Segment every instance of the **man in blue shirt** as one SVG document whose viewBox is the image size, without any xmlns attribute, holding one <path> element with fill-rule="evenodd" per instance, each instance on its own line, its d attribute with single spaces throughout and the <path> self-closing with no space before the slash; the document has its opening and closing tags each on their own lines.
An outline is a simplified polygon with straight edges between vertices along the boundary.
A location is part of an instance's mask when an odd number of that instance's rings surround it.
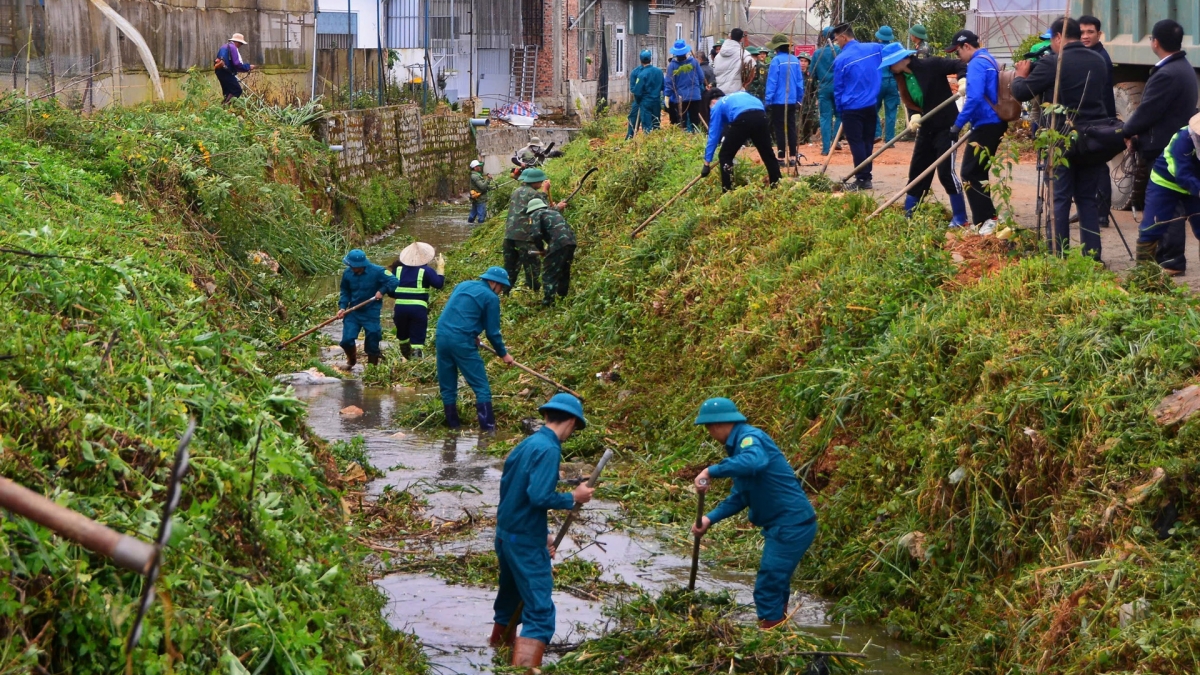
<svg viewBox="0 0 1200 675">
<path fill-rule="evenodd" d="M 511 366 L 515 360 L 507 352 L 500 330 L 500 307 L 499 294 L 511 286 L 508 274 L 503 267 L 492 266 L 477 280 L 471 280 L 460 283 L 454 288 L 439 317 L 436 330 L 436 372 L 447 426 L 451 429 L 459 429 L 461 424 L 457 409 L 458 376 L 460 372 L 475 394 L 478 421 L 481 431 L 490 432 L 496 429 L 490 386 L 483 361 L 479 353 L 479 333 L 484 332 L 496 353 L 506 365 Z"/>
<path fill-rule="evenodd" d="M 1200 157 L 1196 156 L 1200 144 L 1200 113 L 1191 118 L 1188 126 L 1178 132 L 1154 164 L 1146 191 L 1145 210 L 1139 230 L 1137 256 L 1138 262 L 1157 262 L 1171 275 L 1182 274 L 1186 268 L 1183 244 L 1185 236 L 1176 244 L 1169 235 L 1172 229 L 1171 224 L 1179 222 L 1177 215 L 1180 206 L 1196 237 L 1200 238 Z"/>
<path fill-rule="evenodd" d="M 794 166 L 799 154 L 797 111 L 804 98 L 804 73 L 798 58 L 790 53 L 791 41 L 786 34 L 777 33 L 767 45 L 767 49 L 775 51 L 768 69 L 764 98 L 774 131 L 778 159 Z"/>
<path fill-rule="evenodd" d="M 832 27 L 825 27 L 821 34 L 825 44 L 814 52 L 812 59 L 812 75 L 817 84 L 817 90 L 822 146 L 822 155 L 828 155 L 840 124 L 840 119 L 837 114 L 834 99 L 833 74 L 835 60 L 840 50 L 832 41 Z"/>
<path fill-rule="evenodd" d="M 882 108 L 884 113 L 884 121 L 881 127 L 877 120 L 876 136 L 875 140 L 891 141 L 895 135 L 900 99 L 897 83 L 894 78 L 885 76 L 881 78 L 881 83 L 878 100 L 876 116 L 878 121 L 879 108 Z M 884 25 L 874 35 L 881 45 L 881 49 L 895 42 L 895 37 L 892 27 Z"/>
<path fill-rule="evenodd" d="M 397 281 L 384 267 L 371 263 L 362 249 L 354 249 L 344 257 L 343 262 L 346 266 L 340 284 L 339 309 L 337 317 L 343 320 L 343 331 L 340 345 L 347 357 L 347 372 L 356 365 L 356 341 L 360 332 L 365 333 L 364 342 L 369 364 L 378 364 L 381 356 L 380 345 L 382 334 L 381 320 L 382 298 L 396 288 Z M 373 298 L 374 302 L 348 313 L 348 309 Z"/>
<path fill-rule="evenodd" d="M 646 134 L 659 127 L 664 84 L 664 77 L 662 71 L 651 64 L 652 54 L 650 50 L 643 50 L 639 56 L 641 64 L 630 73 L 630 91 L 634 99 L 630 111 L 627 139 L 632 137 L 639 125 Z"/>
<path fill-rule="evenodd" d="M 833 29 L 834 40 L 842 50 L 834 62 L 834 89 L 835 105 L 840 116 L 844 135 L 850 147 L 854 165 L 859 165 L 872 154 L 877 120 L 877 107 L 881 78 L 881 45 L 877 43 L 861 43 L 856 40 L 850 23 L 842 23 Z M 846 184 L 845 189 L 851 191 L 872 189 L 872 165 L 868 164 L 855 175 L 855 182 Z"/>
<path fill-rule="evenodd" d="M 690 55 L 691 49 L 684 40 L 677 40 L 671 49 L 672 59 L 668 67 L 664 85 L 669 105 L 676 109 L 681 125 L 689 132 L 696 130 L 701 119 L 700 110 L 705 89 L 705 78 L 699 62 Z"/>
<path fill-rule="evenodd" d="M 967 144 L 962 164 L 961 178 L 966 185 L 966 194 L 971 213 L 973 226 L 982 235 L 991 235 L 997 226 L 996 211 L 988 185 L 990 163 L 1008 127 L 1007 123 L 1001 120 L 994 107 L 998 101 L 999 81 L 999 67 L 995 59 L 980 44 L 979 37 L 970 30 L 962 30 L 955 34 L 945 53 L 957 53 L 959 59 L 967 62 L 967 92 L 962 109 L 951 129 L 952 136 L 956 137 L 969 122 L 971 142 Z"/>
<path fill-rule="evenodd" d="M 748 139 L 752 141 L 767 169 L 771 185 L 777 184 L 781 177 L 780 166 L 772 150 L 768 120 L 763 102 L 748 92 L 742 91 L 727 96 L 718 87 L 708 91 L 706 96 L 710 110 L 710 124 L 704 158 L 705 163 L 700 176 L 707 177 L 711 171 L 711 163 L 718 144 L 721 148 L 719 159 L 723 192 L 731 190 L 733 161 L 738 151 Z"/>
<path fill-rule="evenodd" d="M 704 425 L 712 438 L 723 444 L 728 457 L 699 473 L 695 480 L 697 492 L 707 492 L 710 479 L 731 478 L 734 485 L 728 497 L 701 519 L 699 527 L 693 524 L 692 533 L 697 536 L 703 535 L 711 526 L 748 508 L 749 523 L 761 528 L 765 542 L 754 591 L 756 610 L 761 629 L 772 628 L 785 620 L 792 576 L 798 564 L 814 539 L 817 529 L 816 515 L 800 483 L 787 459 L 773 441 L 762 430 L 750 425 L 730 399 L 714 398 L 703 402 L 694 424 Z"/>
<path fill-rule="evenodd" d="M 552 598 L 553 583 L 551 561 L 556 552 L 551 547 L 554 541 L 548 531 L 547 512 L 552 509 L 569 510 L 576 504 L 587 504 L 595 491 L 585 483 L 566 494 L 555 491 L 560 475 L 561 447 L 574 431 L 587 427 L 581 402 L 571 394 L 559 393 L 539 408 L 545 422 L 542 428 L 516 446 L 504 462 L 496 521 L 495 549 L 499 565 L 499 587 L 494 605 L 494 625 L 489 644 L 499 646 L 520 602 L 523 606 L 520 619 L 523 626 L 513 648 L 512 666 L 540 667 L 544 651 L 554 634 L 556 614 Z"/>
</svg>

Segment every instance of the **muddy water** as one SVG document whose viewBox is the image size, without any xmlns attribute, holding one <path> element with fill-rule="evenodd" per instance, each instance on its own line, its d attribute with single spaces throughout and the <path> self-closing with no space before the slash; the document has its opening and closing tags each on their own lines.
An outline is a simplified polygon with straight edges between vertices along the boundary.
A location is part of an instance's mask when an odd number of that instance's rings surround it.
<svg viewBox="0 0 1200 675">
<path fill-rule="evenodd" d="M 417 397 L 435 395 L 436 391 L 394 390 L 366 387 L 354 379 L 337 384 L 296 388 L 298 396 L 309 403 L 309 424 L 316 434 L 333 441 L 363 436 L 372 463 L 386 474 L 369 485 L 368 491 L 376 495 L 387 486 L 415 491 L 427 498 L 430 518 L 457 520 L 465 514 L 494 516 L 503 461 L 483 451 L 491 439 L 468 433 L 448 438 L 435 438 L 419 430 L 401 429 L 392 424 L 393 411 Z M 479 673 L 491 671 L 491 651 L 485 647 L 490 630 L 494 590 L 453 585 L 431 576 L 399 573 L 377 581 L 389 599 L 385 612 L 393 626 L 418 635 L 438 673 Z M 557 562 L 577 556 L 598 563 L 606 581 L 620 581 L 653 592 L 686 584 L 691 567 L 687 532 L 622 529 L 614 530 L 611 524 L 622 520 L 620 509 L 612 503 L 594 502 L 585 507 L 585 517 L 560 549 Z M 871 656 L 869 671 L 891 675 L 917 675 L 902 657 L 916 652 L 874 628 L 830 626 L 826 618 L 827 603 L 817 598 L 799 595 L 792 598 L 793 620 L 810 632 L 839 639 L 848 651 L 864 650 Z M 558 621 L 555 643 L 575 643 L 603 632 L 608 625 L 601 602 L 581 599 L 562 591 L 554 592 Z M 440 247 L 454 244 L 469 234 L 464 208 L 439 207 L 418 213 L 394 238 L 402 243 L 411 235 Z M 710 569 L 702 565 L 696 585 L 705 590 L 726 590 L 747 605 L 746 621 L 754 620 L 751 607 L 754 573 Z M 491 550 L 493 529 L 485 527 L 466 538 L 434 545 L 431 554 L 481 552 Z M 357 418 L 344 418 L 338 411 L 353 404 L 365 413 Z M 340 333 L 340 326 L 332 326 L 331 337 Z"/>
</svg>

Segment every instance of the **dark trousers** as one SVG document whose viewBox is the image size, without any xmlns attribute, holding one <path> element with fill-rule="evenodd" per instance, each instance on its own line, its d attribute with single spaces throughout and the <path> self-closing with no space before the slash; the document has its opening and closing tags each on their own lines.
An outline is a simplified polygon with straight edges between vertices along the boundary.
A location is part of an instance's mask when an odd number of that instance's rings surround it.
<svg viewBox="0 0 1200 675">
<path fill-rule="evenodd" d="M 571 268 L 576 248 L 573 244 L 547 254 L 543 262 L 542 282 L 544 291 L 544 304 L 549 305 L 556 301 L 556 296 L 565 297 L 569 290 Z"/>
<path fill-rule="evenodd" d="M 793 104 L 768 105 L 769 113 L 774 135 L 778 155 L 781 159 L 786 156 L 794 158 L 798 155 L 798 142 L 799 130 L 797 124 L 797 113 L 800 106 Z"/>
<path fill-rule="evenodd" d="M 396 335 L 398 343 L 402 346 L 407 345 L 421 349 L 425 345 L 428 325 L 428 308 L 415 305 L 402 305 L 398 304 L 394 307 L 393 322 L 396 328 Z"/>
<path fill-rule="evenodd" d="M 1103 178 L 1100 183 L 1097 195 L 1098 220 L 1100 227 L 1107 227 L 1110 221 L 1111 213 L 1112 187 L 1111 176 L 1108 164 L 1103 164 L 1102 166 L 1104 173 Z"/>
<path fill-rule="evenodd" d="M 701 100 L 674 102 L 668 104 L 669 110 L 669 116 L 672 124 L 677 124 L 682 126 L 689 132 L 701 131 L 700 122 L 702 118 L 700 113 L 703 103 Z"/>
<path fill-rule="evenodd" d="M 530 252 L 534 249 L 533 242 L 505 239 L 503 243 L 503 256 L 504 266 L 514 287 L 518 280 L 520 271 L 524 268 L 526 283 L 529 287 L 536 291 L 540 289 L 538 276 L 540 272 L 540 257 Z"/>
<path fill-rule="evenodd" d="M 733 161 L 738 151 L 748 139 L 752 141 L 760 156 L 768 172 L 771 185 L 777 184 L 781 177 L 781 171 L 772 147 L 767 116 L 763 110 L 749 110 L 737 116 L 724 130 L 724 138 L 718 155 L 723 191 L 732 190 L 732 175 Z"/>
<path fill-rule="evenodd" d="M 1139 229 L 1138 244 L 1158 242 L 1155 259 L 1164 268 L 1181 271 L 1186 270 L 1186 258 L 1184 254 L 1184 246 L 1186 242 L 1186 225 L 1190 223 L 1194 234 L 1200 239 L 1200 197 L 1184 194 L 1152 183 L 1147 186 L 1145 197 L 1145 209 Z"/>
<path fill-rule="evenodd" d="M 1070 213 L 1073 200 L 1079 216 L 1080 238 L 1084 252 L 1097 260 L 1101 260 L 1101 241 L 1099 230 L 1097 203 L 1097 196 L 1100 181 L 1108 175 L 1104 165 L 1088 166 L 1058 167 L 1055 172 L 1054 181 L 1054 214 L 1055 234 L 1060 252 L 1069 248 Z"/>
<path fill-rule="evenodd" d="M 1008 127 L 1007 123 L 1003 122 L 997 124 L 987 124 L 971 129 L 962 164 L 962 180 L 966 185 L 966 194 L 971 213 L 973 223 L 978 225 L 996 217 L 996 211 L 988 187 L 990 163 Z"/>
<path fill-rule="evenodd" d="M 955 139 L 950 133 L 948 128 L 938 129 L 929 129 L 922 126 L 918 132 L 910 162 L 909 182 L 911 182 L 931 165 L 953 145 Z M 956 195 L 962 193 L 963 187 L 955 171 L 956 158 L 954 153 L 937 167 L 936 174 L 948 195 Z M 907 195 L 920 199 L 931 189 L 934 174 L 930 174 L 917 183 L 908 191 Z"/>
<path fill-rule="evenodd" d="M 227 67 L 215 70 L 216 75 L 221 87 L 225 102 L 243 95 L 243 89 L 241 84 L 234 71 Z"/>
<path fill-rule="evenodd" d="M 1158 154 L 1139 153 L 1135 165 L 1132 187 L 1131 204 L 1135 210 L 1145 210 L 1147 188 L 1152 168 L 1157 159 Z"/>
<path fill-rule="evenodd" d="M 858 165 L 872 155 L 877 121 L 875 105 L 865 108 L 850 110 L 843 110 L 841 114 L 841 122 L 844 136 L 849 144 L 854 165 Z M 872 164 L 868 164 L 855 175 L 856 182 L 872 181 Z"/>
</svg>

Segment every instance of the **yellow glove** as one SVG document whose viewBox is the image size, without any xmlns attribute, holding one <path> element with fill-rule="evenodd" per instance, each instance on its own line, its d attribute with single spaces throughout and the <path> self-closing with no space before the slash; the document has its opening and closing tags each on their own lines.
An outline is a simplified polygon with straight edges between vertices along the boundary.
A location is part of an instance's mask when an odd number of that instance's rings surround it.
<svg viewBox="0 0 1200 675">
<path fill-rule="evenodd" d="M 917 132 L 922 120 L 921 114 L 917 113 L 911 116 L 908 123 L 908 130 L 913 133 Z"/>
<path fill-rule="evenodd" d="M 435 261 L 435 271 L 440 275 L 444 275 L 445 264 L 445 260 L 444 255 L 439 253 Z"/>
</svg>

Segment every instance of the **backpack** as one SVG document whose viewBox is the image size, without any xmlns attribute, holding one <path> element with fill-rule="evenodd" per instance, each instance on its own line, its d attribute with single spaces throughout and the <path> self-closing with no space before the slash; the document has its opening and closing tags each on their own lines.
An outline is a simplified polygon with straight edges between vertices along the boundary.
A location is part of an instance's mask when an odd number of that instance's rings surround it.
<svg viewBox="0 0 1200 675">
<path fill-rule="evenodd" d="M 1020 101 L 1016 100 L 1012 92 L 1012 83 L 1016 76 L 1016 72 L 1005 67 L 1001 68 L 993 57 L 987 56 L 998 73 L 997 100 L 994 104 L 988 100 L 989 104 L 1003 122 L 1013 122 L 1020 118 L 1022 111 L 1022 105 Z"/>
</svg>

